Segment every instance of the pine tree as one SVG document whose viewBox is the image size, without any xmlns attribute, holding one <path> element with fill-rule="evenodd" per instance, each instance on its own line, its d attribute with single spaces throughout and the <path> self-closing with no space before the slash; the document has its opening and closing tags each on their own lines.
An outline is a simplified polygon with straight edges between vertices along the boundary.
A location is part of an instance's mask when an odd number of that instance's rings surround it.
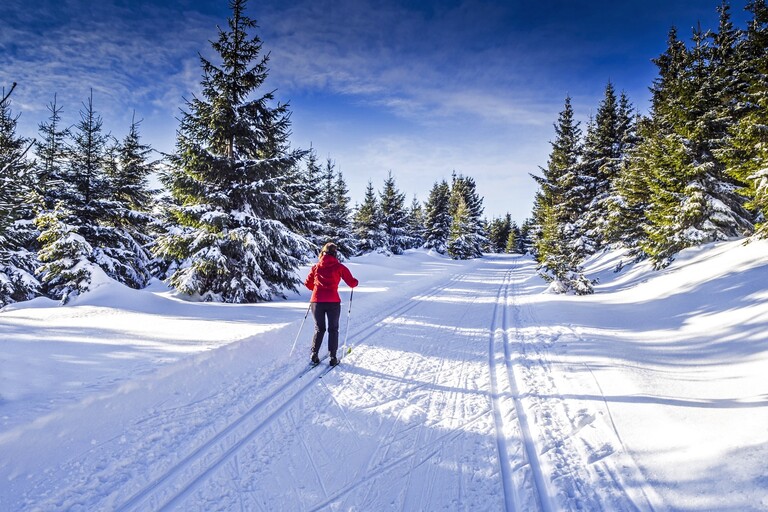
<svg viewBox="0 0 768 512">
<path fill-rule="evenodd" d="M 521 231 L 516 222 L 512 222 L 511 226 L 506 242 L 504 252 L 508 254 L 518 253 L 522 253 L 521 244 L 522 240 Z"/>
<path fill-rule="evenodd" d="M 486 231 L 488 234 L 488 240 L 487 251 L 493 253 L 502 253 L 506 252 L 512 228 L 511 214 L 507 213 L 503 218 L 495 218 L 488 222 L 486 226 Z"/>
<path fill-rule="evenodd" d="M 461 194 L 457 194 L 454 202 L 452 220 L 447 246 L 447 253 L 451 258 L 461 260 L 470 259 L 476 256 L 477 251 L 475 245 L 473 220 L 471 211 L 464 198 Z"/>
<path fill-rule="evenodd" d="M 424 245 L 425 225 L 424 210 L 421 204 L 418 200 L 415 195 L 407 212 L 406 227 L 406 231 L 410 242 L 406 248 L 407 249 L 419 248 Z"/>
<path fill-rule="evenodd" d="M 66 144 L 71 137 L 71 130 L 67 127 L 63 127 L 61 115 L 63 108 L 58 104 L 56 94 L 54 98 L 47 107 L 50 113 L 47 122 L 38 124 L 38 132 L 41 138 L 35 144 L 39 173 L 38 187 L 43 203 L 42 208 L 46 211 L 53 211 L 57 202 L 65 198 L 60 192 L 65 189 L 67 178 L 64 168 L 68 155 Z"/>
<path fill-rule="evenodd" d="M 397 255 L 403 254 L 404 250 L 411 246 L 413 241 L 407 231 L 407 212 L 405 206 L 405 196 L 397 187 L 394 178 L 390 170 L 387 178 L 385 179 L 383 188 L 380 194 L 379 208 L 381 216 L 381 222 L 385 237 L 385 247 L 388 252 Z"/>
<path fill-rule="evenodd" d="M 49 295 L 60 300 L 61 304 L 66 304 L 71 300 L 89 289 L 93 276 L 97 271 L 97 267 L 92 261 L 93 248 L 78 232 L 80 227 L 65 223 L 67 219 L 76 218 L 72 212 L 67 210 L 60 203 L 54 210 L 44 213 L 37 217 L 35 221 L 41 232 L 40 239 L 42 246 L 38 256 L 43 265 L 38 269 L 42 280 L 47 287 Z"/>
<path fill-rule="evenodd" d="M 533 176 L 541 188 L 535 198 L 533 225 L 530 231 L 535 231 L 535 254 L 541 276 L 554 284 L 551 289 L 560 292 L 592 293 L 590 281 L 584 275 L 581 265 L 589 250 L 578 221 L 585 208 L 586 181 L 580 178 L 581 169 L 580 160 L 582 152 L 581 131 L 573 113 L 570 97 L 566 97 L 564 108 L 555 125 L 556 139 L 551 143 L 552 147 L 547 167 L 542 169 L 543 177 Z"/>
<path fill-rule="evenodd" d="M 313 252 L 317 253 L 326 242 L 327 238 L 328 227 L 324 224 L 323 213 L 321 204 L 323 199 L 322 188 L 322 172 L 315 149 L 311 147 L 308 152 L 306 163 L 302 177 L 302 185 L 299 195 L 306 219 L 306 231 L 301 233 L 311 243 Z"/>
<path fill-rule="evenodd" d="M 354 230 L 358 243 L 358 254 L 364 254 L 376 251 L 386 252 L 386 234 L 382 228 L 381 215 L 373 184 L 369 180 L 363 202 L 355 211 L 353 221 Z"/>
<path fill-rule="evenodd" d="M 32 276 L 36 263 L 34 254 L 28 251 L 27 247 L 30 237 L 30 220 L 33 216 L 32 194 L 37 182 L 32 163 L 25 158 L 34 141 L 17 135 L 16 130 L 18 116 L 12 113 L 10 107 L 10 96 L 16 84 L 7 93 L 3 89 L 0 104 L 0 307 L 8 303 L 26 300 L 35 297 L 39 292 L 39 282 Z"/>
<path fill-rule="evenodd" d="M 356 243 L 351 228 L 349 206 L 348 188 L 341 172 L 336 171 L 335 164 L 329 157 L 322 175 L 323 191 L 320 195 L 321 199 L 322 223 L 324 229 L 323 236 L 323 242 L 335 242 L 342 258 L 351 256 L 356 253 Z"/>
<path fill-rule="evenodd" d="M 228 20 L 228 30 L 219 29 L 219 38 L 211 44 L 221 61 L 220 65 L 200 56 L 203 71 L 202 96 L 188 101 L 177 136 L 176 153 L 170 157 L 170 168 L 161 178 L 175 199 L 167 214 L 174 221 L 158 239 L 156 253 L 167 260 L 177 262 L 169 281 L 177 290 L 203 299 L 238 303 L 269 300 L 286 290 L 295 290 L 300 282 L 295 272 L 299 264 L 314 253 L 311 244 L 299 234 L 309 231 L 301 206 L 296 200 L 301 178 L 297 164 L 307 152 L 288 148 L 290 117 L 287 104 L 270 105 L 275 98 L 272 91 L 250 100 L 267 78 L 268 55 L 261 55 L 262 44 L 258 36 L 248 34 L 258 26 L 244 14 L 245 0 L 231 0 L 232 15 Z"/>
<path fill-rule="evenodd" d="M 755 235 L 764 238 L 768 237 L 768 163 L 768 77 L 768 7 L 764 0 L 751 0 L 745 8 L 753 14 L 744 36 L 737 45 L 735 58 L 737 62 L 735 75 L 739 77 L 736 88 L 736 104 L 735 121 L 729 128 L 731 137 L 719 155 L 725 163 L 728 174 L 744 185 L 739 191 L 749 199 L 745 206 L 755 215 L 756 227 Z"/>
<path fill-rule="evenodd" d="M 111 192 L 108 198 L 110 205 L 109 214 L 102 219 L 102 239 L 99 243 L 100 248 L 96 254 L 103 253 L 107 256 L 102 266 L 110 276 L 125 284 L 134 288 L 145 287 L 151 277 L 151 256 L 147 249 L 153 241 L 151 226 L 156 221 L 150 210 L 154 207 L 153 191 L 149 187 L 149 176 L 157 172 L 157 163 L 149 159 L 153 149 L 148 145 L 142 143 L 138 129 L 139 123 L 133 118 L 127 134 L 122 143 L 109 147 L 105 168 Z"/>
<path fill-rule="evenodd" d="M 649 222 L 646 228 L 647 240 L 642 246 L 658 267 L 667 265 L 678 251 L 686 247 L 740 235 L 752 228 L 749 216 L 743 206 L 743 198 L 736 192 L 738 185 L 724 173 L 724 166 L 715 158 L 715 153 L 723 143 L 725 126 L 720 119 L 724 111 L 719 104 L 726 95 L 723 82 L 716 82 L 717 69 L 714 65 L 724 66 L 712 57 L 713 51 L 706 41 L 707 36 L 699 29 L 694 32 L 693 46 L 690 51 L 677 39 L 674 30 L 670 34 L 667 51 L 656 62 L 659 69 L 659 78 L 654 82 L 653 101 L 654 132 L 647 135 L 645 144 L 651 145 L 652 150 L 646 152 L 657 159 L 642 164 L 652 174 L 644 180 L 652 193 L 646 216 Z M 718 53 L 727 54 L 728 50 L 720 48 Z"/>
<path fill-rule="evenodd" d="M 333 237 L 342 256 L 349 257 L 357 253 L 357 241 L 352 226 L 351 218 L 349 190 L 342 172 L 338 171 L 334 182 L 335 202 L 331 210 L 332 214 L 330 218 L 333 231 Z"/>
<path fill-rule="evenodd" d="M 452 218 L 452 227 L 450 231 L 447 248 L 450 255 L 456 259 L 465 259 L 482 257 L 482 249 L 487 243 L 487 238 L 484 230 L 482 217 L 483 211 L 482 199 L 477 192 L 474 178 L 454 174 L 452 178 L 451 193 L 449 200 L 449 206 Z M 461 250 L 457 250 L 457 243 L 461 246 Z M 461 226 L 453 226 L 458 221 Z M 457 237 L 462 240 L 457 242 Z"/>
<path fill-rule="evenodd" d="M 615 200 L 614 182 L 619 172 L 623 156 L 623 142 L 625 138 L 624 130 L 628 129 L 625 110 L 629 107 L 625 104 L 620 107 L 613 85 L 610 81 L 605 88 L 604 97 L 597 109 L 593 124 L 589 127 L 585 140 L 581 176 L 584 181 L 583 211 L 577 224 L 580 232 L 586 237 L 587 253 L 594 253 L 606 245 L 609 229 L 607 213 L 611 202 Z M 627 97 L 622 96 L 624 103 Z"/>
<path fill-rule="evenodd" d="M 425 236 L 424 247 L 428 249 L 432 249 L 441 254 L 445 254 L 447 250 L 447 244 L 448 236 L 451 224 L 450 201 L 450 187 L 447 181 L 443 180 L 439 183 L 435 183 L 430 192 L 425 208 L 425 217 L 424 221 L 425 229 Z"/>
</svg>

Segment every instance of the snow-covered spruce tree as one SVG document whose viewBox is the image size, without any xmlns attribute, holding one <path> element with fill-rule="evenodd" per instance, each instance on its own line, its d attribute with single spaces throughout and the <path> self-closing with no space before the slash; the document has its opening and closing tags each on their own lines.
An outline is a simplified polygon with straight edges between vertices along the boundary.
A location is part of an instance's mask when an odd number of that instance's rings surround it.
<svg viewBox="0 0 768 512">
<path fill-rule="evenodd" d="M 632 258 L 639 260 L 646 256 L 641 247 L 647 237 L 649 222 L 646 214 L 651 201 L 651 192 L 647 184 L 648 177 L 653 175 L 648 166 L 662 155 L 658 152 L 662 149 L 655 135 L 657 131 L 651 118 L 640 118 L 636 124 L 638 136 L 637 145 L 630 149 L 613 183 L 615 193 L 608 206 L 609 228 L 609 241 L 627 249 Z"/>
<path fill-rule="evenodd" d="M 393 254 L 398 255 L 402 254 L 404 250 L 414 245 L 414 241 L 408 232 L 408 213 L 405 207 L 405 194 L 398 190 L 395 180 L 390 170 L 387 178 L 385 179 L 383 188 L 380 194 L 379 208 L 381 216 L 380 219 L 385 236 L 385 246 L 387 251 Z"/>
<path fill-rule="evenodd" d="M 142 143 L 138 128 L 141 121 L 136 121 L 134 116 L 127 134 L 117 149 L 117 166 L 109 170 L 109 176 L 113 192 L 113 198 L 126 208 L 124 222 L 140 232 L 149 220 L 146 216 L 153 206 L 155 191 L 151 190 L 149 184 L 149 177 L 158 171 L 157 162 L 151 159 L 152 149 L 149 145 Z"/>
<path fill-rule="evenodd" d="M 486 232 L 488 237 L 487 252 L 496 253 L 504 253 L 506 250 L 512 228 L 512 223 L 511 216 L 508 212 L 504 217 L 499 218 L 495 218 L 490 221 L 486 222 Z"/>
<path fill-rule="evenodd" d="M 452 221 L 447 244 L 447 253 L 451 258 L 461 260 L 471 259 L 476 256 L 475 240 L 474 233 L 474 226 L 471 212 L 463 196 L 459 194 L 456 197 L 453 212 Z"/>
<path fill-rule="evenodd" d="M 17 135 L 16 130 L 18 116 L 12 113 L 10 107 L 10 96 L 15 85 L 7 92 L 3 90 L 0 96 L 0 307 L 13 302 L 28 300 L 39 294 L 39 283 L 34 276 L 36 261 L 34 253 L 29 250 L 30 239 L 34 239 L 36 232 L 30 224 L 33 217 L 33 190 L 36 184 L 33 163 L 26 159 L 26 154 L 34 142 Z"/>
<path fill-rule="evenodd" d="M 432 249 L 441 254 L 445 254 L 447 250 L 447 242 L 451 224 L 450 201 L 450 187 L 445 179 L 440 182 L 436 182 L 432 188 L 425 206 L 425 217 L 424 221 L 425 231 L 425 236 L 424 247 L 428 249 Z"/>
<path fill-rule="evenodd" d="M 422 205 L 418 200 L 415 195 L 407 212 L 406 225 L 406 231 L 410 242 L 406 248 L 407 249 L 417 248 L 423 246 L 424 242 L 425 225 L 424 218 L 424 209 Z"/>
<path fill-rule="evenodd" d="M 56 219 L 75 230 L 91 249 L 90 261 L 102 268 L 108 276 L 131 287 L 138 288 L 145 286 L 149 278 L 147 253 L 135 239 L 125 222 L 128 217 L 124 203 L 117 197 L 113 179 L 120 176 L 119 147 L 111 136 L 103 132 L 103 121 L 93 107 L 92 93 L 80 112 L 80 119 L 72 129 L 65 164 L 61 169 L 46 173 L 47 190 L 46 204 L 60 204 Z M 51 230 L 44 240 L 40 238 L 44 251 L 49 251 L 48 246 L 57 244 L 56 234 L 70 237 L 68 230 Z M 82 287 L 88 280 L 80 280 Z M 44 215 L 51 210 L 44 210 L 40 215 Z"/>
<path fill-rule="evenodd" d="M 363 203 L 357 207 L 353 217 L 353 227 L 357 240 L 357 244 L 358 254 L 365 254 L 371 252 L 386 252 L 385 239 L 386 235 L 382 227 L 381 216 L 380 209 L 372 182 L 369 180 L 363 202 Z"/>
<path fill-rule="evenodd" d="M 765 0 L 752 0 L 745 8 L 753 14 L 743 37 L 737 44 L 737 62 L 735 75 L 739 78 L 739 84 L 743 84 L 743 89 L 737 86 L 735 121 L 729 129 L 731 137 L 719 154 L 726 166 L 727 171 L 731 177 L 746 185 L 739 191 L 749 199 L 746 205 L 755 215 L 757 237 L 768 238 L 768 149 L 768 87 L 768 7 Z"/>
<path fill-rule="evenodd" d="M 321 194 L 321 215 L 324 232 L 324 243 L 331 241 L 336 244 L 342 257 L 349 257 L 356 253 L 356 240 L 351 226 L 349 205 L 348 188 L 341 172 L 336 170 L 335 164 L 329 157 L 322 174 L 323 190 Z"/>
<path fill-rule="evenodd" d="M 516 244 L 517 252 L 521 254 L 533 254 L 535 244 L 532 233 L 535 231 L 535 227 L 533 219 L 526 219 L 523 223 L 519 230 L 519 235 L 516 239 Z"/>
<path fill-rule="evenodd" d="M 40 231 L 40 240 L 43 246 L 37 255 L 43 264 L 38 271 L 44 284 L 47 288 L 48 295 L 59 300 L 62 304 L 66 304 L 72 299 L 89 289 L 94 274 L 97 270 L 97 266 L 91 261 L 93 252 L 91 245 L 78 233 L 80 227 L 67 224 L 64 219 L 76 218 L 71 211 L 67 211 L 60 203 L 52 210 L 41 214 L 35 220 L 36 224 Z"/>
<path fill-rule="evenodd" d="M 564 108 L 555 125 L 556 138 L 552 143 L 552 151 L 546 168 L 542 168 L 543 177 L 532 176 L 539 184 L 540 188 L 535 198 L 533 224 L 537 235 L 535 241 L 535 255 L 540 275 L 552 283 L 552 289 L 559 292 L 592 293 L 591 283 L 584 275 L 581 265 L 588 252 L 588 246 L 577 224 L 585 206 L 584 200 L 586 187 L 580 177 L 580 159 L 582 147 L 580 125 L 575 119 L 570 97 L 566 97 Z"/>
<path fill-rule="evenodd" d="M 153 149 L 148 145 L 142 143 L 138 129 L 138 123 L 134 119 L 124 140 L 120 143 L 116 142 L 108 147 L 105 157 L 105 169 L 109 192 L 106 202 L 110 207 L 101 219 L 97 246 L 94 252 L 97 261 L 109 276 L 133 288 L 144 288 L 151 277 L 151 256 L 148 249 L 152 242 L 151 226 L 155 221 L 151 211 L 154 204 L 153 192 L 149 187 L 149 176 L 157 171 L 157 163 L 149 158 Z"/>
<path fill-rule="evenodd" d="M 301 233 L 311 243 L 313 252 L 318 253 L 320 249 L 327 241 L 327 228 L 324 224 L 323 213 L 321 205 L 324 199 L 323 188 L 326 184 L 324 178 L 315 149 L 311 147 L 308 151 L 302 179 L 303 186 L 300 192 L 300 202 L 303 206 L 306 220 L 306 231 Z"/>
<path fill-rule="evenodd" d="M 354 233 L 351 217 L 349 190 L 342 172 L 338 170 L 334 184 L 335 202 L 331 209 L 330 224 L 334 238 L 341 254 L 345 256 L 351 256 L 357 253 L 357 240 Z"/>
<path fill-rule="evenodd" d="M 228 20 L 228 30 L 219 29 L 219 38 L 211 43 L 221 62 L 217 64 L 201 56 L 203 75 L 201 96 L 188 101 L 177 133 L 176 152 L 170 158 L 169 167 L 161 178 L 175 200 L 167 212 L 172 222 L 158 239 L 155 249 L 156 255 L 179 263 L 168 282 L 182 293 L 199 296 L 202 300 L 241 303 L 267 300 L 284 295 L 284 290 L 295 290 L 299 282 L 295 271 L 302 261 L 315 255 L 312 245 L 298 233 L 309 231 L 295 194 L 300 177 L 297 164 L 307 152 L 288 147 L 290 116 L 287 104 L 271 105 L 274 99 L 272 91 L 250 100 L 267 78 L 268 55 L 261 56 L 262 44 L 258 37 L 250 34 L 258 25 L 244 14 L 245 0 L 231 0 L 232 15 Z"/>
<path fill-rule="evenodd" d="M 482 257 L 482 249 L 487 243 L 487 238 L 484 230 L 482 217 L 483 211 L 482 199 L 477 192 L 474 178 L 453 174 L 451 192 L 449 202 L 452 219 L 452 227 L 450 231 L 447 248 L 450 255 L 455 259 L 468 259 Z M 461 250 L 456 250 L 457 237 L 461 237 Z M 462 224 L 453 230 L 453 224 L 458 221 Z M 461 215 L 457 213 L 460 207 L 465 210 Z M 450 247 L 454 247 L 453 252 Z"/>
<path fill-rule="evenodd" d="M 718 117 L 723 111 L 719 106 L 723 91 L 716 80 L 711 48 L 706 41 L 706 35 L 699 30 L 694 32 L 693 48 L 689 51 L 672 30 L 668 43 L 668 49 L 656 62 L 659 68 L 659 78 L 654 82 L 652 102 L 653 125 L 658 131 L 648 136 L 645 143 L 657 145 L 661 152 L 655 151 L 660 160 L 644 164 L 652 174 L 645 180 L 652 193 L 648 211 L 647 241 L 641 246 L 659 268 L 667 265 L 679 251 L 686 247 L 742 235 L 752 229 L 750 216 L 743 206 L 744 199 L 737 191 L 739 185 L 725 173 L 724 167 L 715 157 L 715 151 L 724 143 L 723 125 Z"/>
<path fill-rule="evenodd" d="M 611 206 L 622 202 L 616 189 L 616 181 L 634 138 L 634 130 L 632 108 L 625 94 L 622 92 L 620 99 L 616 97 L 613 85 L 609 82 L 605 88 L 604 97 L 598 106 L 593 123 L 588 128 L 583 147 L 581 177 L 584 183 L 584 211 L 578 220 L 578 228 L 585 238 L 588 253 L 594 253 L 610 243 Z"/>
<path fill-rule="evenodd" d="M 642 139 L 640 133 L 641 123 L 645 121 L 639 114 L 635 113 L 626 95 L 622 93 L 619 103 L 619 107 L 620 159 L 616 174 L 611 182 L 610 194 L 605 203 L 606 228 L 605 242 L 629 249 L 638 257 L 643 254 L 638 245 L 644 234 L 643 226 L 646 222 L 645 215 L 647 189 L 633 171 L 632 163 L 636 149 Z"/>
<path fill-rule="evenodd" d="M 521 231 L 516 222 L 512 221 L 510 231 L 506 241 L 505 248 L 504 252 L 508 254 L 518 253 L 522 253 L 521 244 L 522 239 L 521 235 Z"/>
<path fill-rule="evenodd" d="M 43 202 L 42 207 L 43 211 L 52 211 L 59 200 L 66 199 L 66 187 L 63 186 L 67 180 L 65 169 L 68 157 L 68 149 L 66 145 L 71 137 L 70 128 L 62 125 L 61 115 L 63 108 L 58 104 L 56 94 L 47 107 L 50 113 L 47 121 L 39 124 L 38 129 L 39 138 L 35 144 L 38 172 L 38 190 Z"/>
</svg>

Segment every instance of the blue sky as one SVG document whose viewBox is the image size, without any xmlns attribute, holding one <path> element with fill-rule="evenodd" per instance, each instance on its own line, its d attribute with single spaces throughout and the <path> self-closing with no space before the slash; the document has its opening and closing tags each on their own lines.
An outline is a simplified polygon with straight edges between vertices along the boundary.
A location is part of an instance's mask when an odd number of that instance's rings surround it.
<svg viewBox="0 0 768 512">
<path fill-rule="evenodd" d="M 259 22 L 258 34 L 270 56 L 270 77 L 265 87 L 276 90 L 276 98 L 291 105 L 294 147 L 315 148 L 322 159 L 331 157 L 347 179 L 353 203 L 361 200 L 369 179 L 378 191 L 390 170 L 409 204 L 414 195 L 423 202 L 433 184 L 455 171 L 475 178 L 489 218 L 509 213 L 519 223 L 529 216 L 536 187 L 529 174 L 547 163 L 554 123 L 568 94 L 583 125 L 599 103 L 609 79 L 642 113 L 648 110 L 649 87 L 657 72 L 651 60 L 664 51 L 668 29 L 674 25 L 688 42 L 693 25 L 716 29 L 718 0 L 569 1 L 397 0 L 250 0 L 246 13 Z M 105 129 L 122 139 L 135 109 L 144 141 L 163 151 L 173 150 L 179 110 L 199 87 L 201 75 L 198 53 L 211 57 L 210 41 L 230 13 L 226 0 L 4 0 L 0 22 L 0 87 L 19 82 L 12 105 L 23 134 L 34 135 L 55 93 L 66 122 L 73 123 L 92 87 L 95 107 L 104 119 Z M 747 17 L 743 10 L 747 0 L 731 1 L 734 23 L 743 28 Z"/>
</svg>

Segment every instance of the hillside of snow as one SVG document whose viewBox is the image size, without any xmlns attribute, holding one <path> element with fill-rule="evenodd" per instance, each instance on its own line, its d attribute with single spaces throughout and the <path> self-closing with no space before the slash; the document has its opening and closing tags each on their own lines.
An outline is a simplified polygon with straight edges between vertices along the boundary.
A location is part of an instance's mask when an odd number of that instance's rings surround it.
<svg viewBox="0 0 768 512">
<path fill-rule="evenodd" d="M 551 295 L 528 258 L 498 255 L 461 263 L 419 250 L 397 257 L 370 255 L 346 262 L 361 284 L 354 292 L 350 316 L 348 288 L 340 290 L 344 301 L 341 332 L 352 351 L 329 373 L 325 363 L 305 374 L 312 318 L 302 326 L 309 291 L 269 304 L 234 305 L 187 302 L 157 282 L 143 291 L 132 290 L 107 280 L 66 306 L 42 298 L 0 309 L 0 510 L 768 510 L 768 283 L 768 242 L 733 241 L 686 250 L 666 269 L 654 272 L 647 263 L 622 262 L 621 252 L 600 254 L 588 262 L 588 275 L 600 279 L 593 296 Z"/>
</svg>

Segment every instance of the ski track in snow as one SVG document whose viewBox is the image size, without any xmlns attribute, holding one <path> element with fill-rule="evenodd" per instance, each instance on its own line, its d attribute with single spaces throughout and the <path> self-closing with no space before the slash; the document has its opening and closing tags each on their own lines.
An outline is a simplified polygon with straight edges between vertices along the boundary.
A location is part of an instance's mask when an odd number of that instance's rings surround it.
<svg viewBox="0 0 768 512">
<path fill-rule="evenodd" d="M 661 510 L 661 504 L 624 448 L 607 404 L 571 410 L 561 394 L 566 378 L 557 371 L 566 365 L 547 349 L 562 336 L 579 336 L 573 329 L 537 325 L 534 305 L 522 302 L 524 284 L 533 274 L 532 263 L 522 258 L 491 256 L 463 268 L 465 273 L 453 275 L 402 303 L 364 320 L 356 319 L 349 340 L 353 350 L 333 372 L 325 363 L 305 373 L 252 375 L 228 389 L 171 409 L 155 411 L 127 427 L 122 437 L 95 447 L 82 459 L 50 472 L 58 485 L 32 490 L 22 503 L 29 510 L 359 510 L 501 510 L 512 511 L 597 510 Z M 599 382 L 595 379 L 596 395 L 602 396 Z"/>
<path fill-rule="evenodd" d="M 248 411 L 218 433 L 203 445 L 134 495 L 124 503 L 117 507 L 117 511 L 138 510 L 171 510 L 180 505 L 202 483 L 216 470 L 231 459 L 270 424 L 286 412 L 290 406 L 309 390 L 315 388 L 317 384 L 313 377 L 322 378 L 331 368 L 320 365 L 307 371 L 307 375 L 297 374 L 285 381 L 281 386 L 257 403 Z M 371 322 L 362 329 L 351 335 L 352 347 L 362 342 L 382 328 L 376 323 Z M 387 316 L 396 316 L 405 313 L 416 305 L 412 303 L 407 303 L 389 312 Z M 308 456 L 317 474 L 317 468 L 311 458 L 311 451 L 307 450 Z M 318 481 L 322 486 L 322 479 L 318 477 Z M 438 288 L 431 293 L 439 293 Z M 182 483 L 175 482 L 182 479 Z"/>
<path fill-rule="evenodd" d="M 586 408 L 573 411 L 562 397 L 568 393 L 562 387 L 573 369 L 565 362 L 556 360 L 548 349 L 564 337 L 579 338 L 574 329 L 562 326 L 544 326 L 537 320 L 534 308 L 518 303 L 522 295 L 519 288 L 525 279 L 514 279 L 513 284 L 512 302 L 505 311 L 511 311 L 514 325 L 512 336 L 519 348 L 519 372 L 523 377 L 526 399 L 518 393 L 516 401 L 520 409 L 527 407 L 532 413 L 534 429 L 539 440 L 541 466 L 537 481 L 542 482 L 546 473 L 551 483 L 548 491 L 557 494 L 556 498 L 544 494 L 540 496 L 555 499 L 556 509 L 573 510 L 649 511 L 662 511 L 663 505 L 623 446 L 618 430 L 613 422 L 607 402 L 603 399 L 601 410 Z M 592 373 L 596 389 L 593 395 L 604 396 L 599 383 Z M 506 354 L 511 376 L 514 371 L 510 352 Z"/>
</svg>

